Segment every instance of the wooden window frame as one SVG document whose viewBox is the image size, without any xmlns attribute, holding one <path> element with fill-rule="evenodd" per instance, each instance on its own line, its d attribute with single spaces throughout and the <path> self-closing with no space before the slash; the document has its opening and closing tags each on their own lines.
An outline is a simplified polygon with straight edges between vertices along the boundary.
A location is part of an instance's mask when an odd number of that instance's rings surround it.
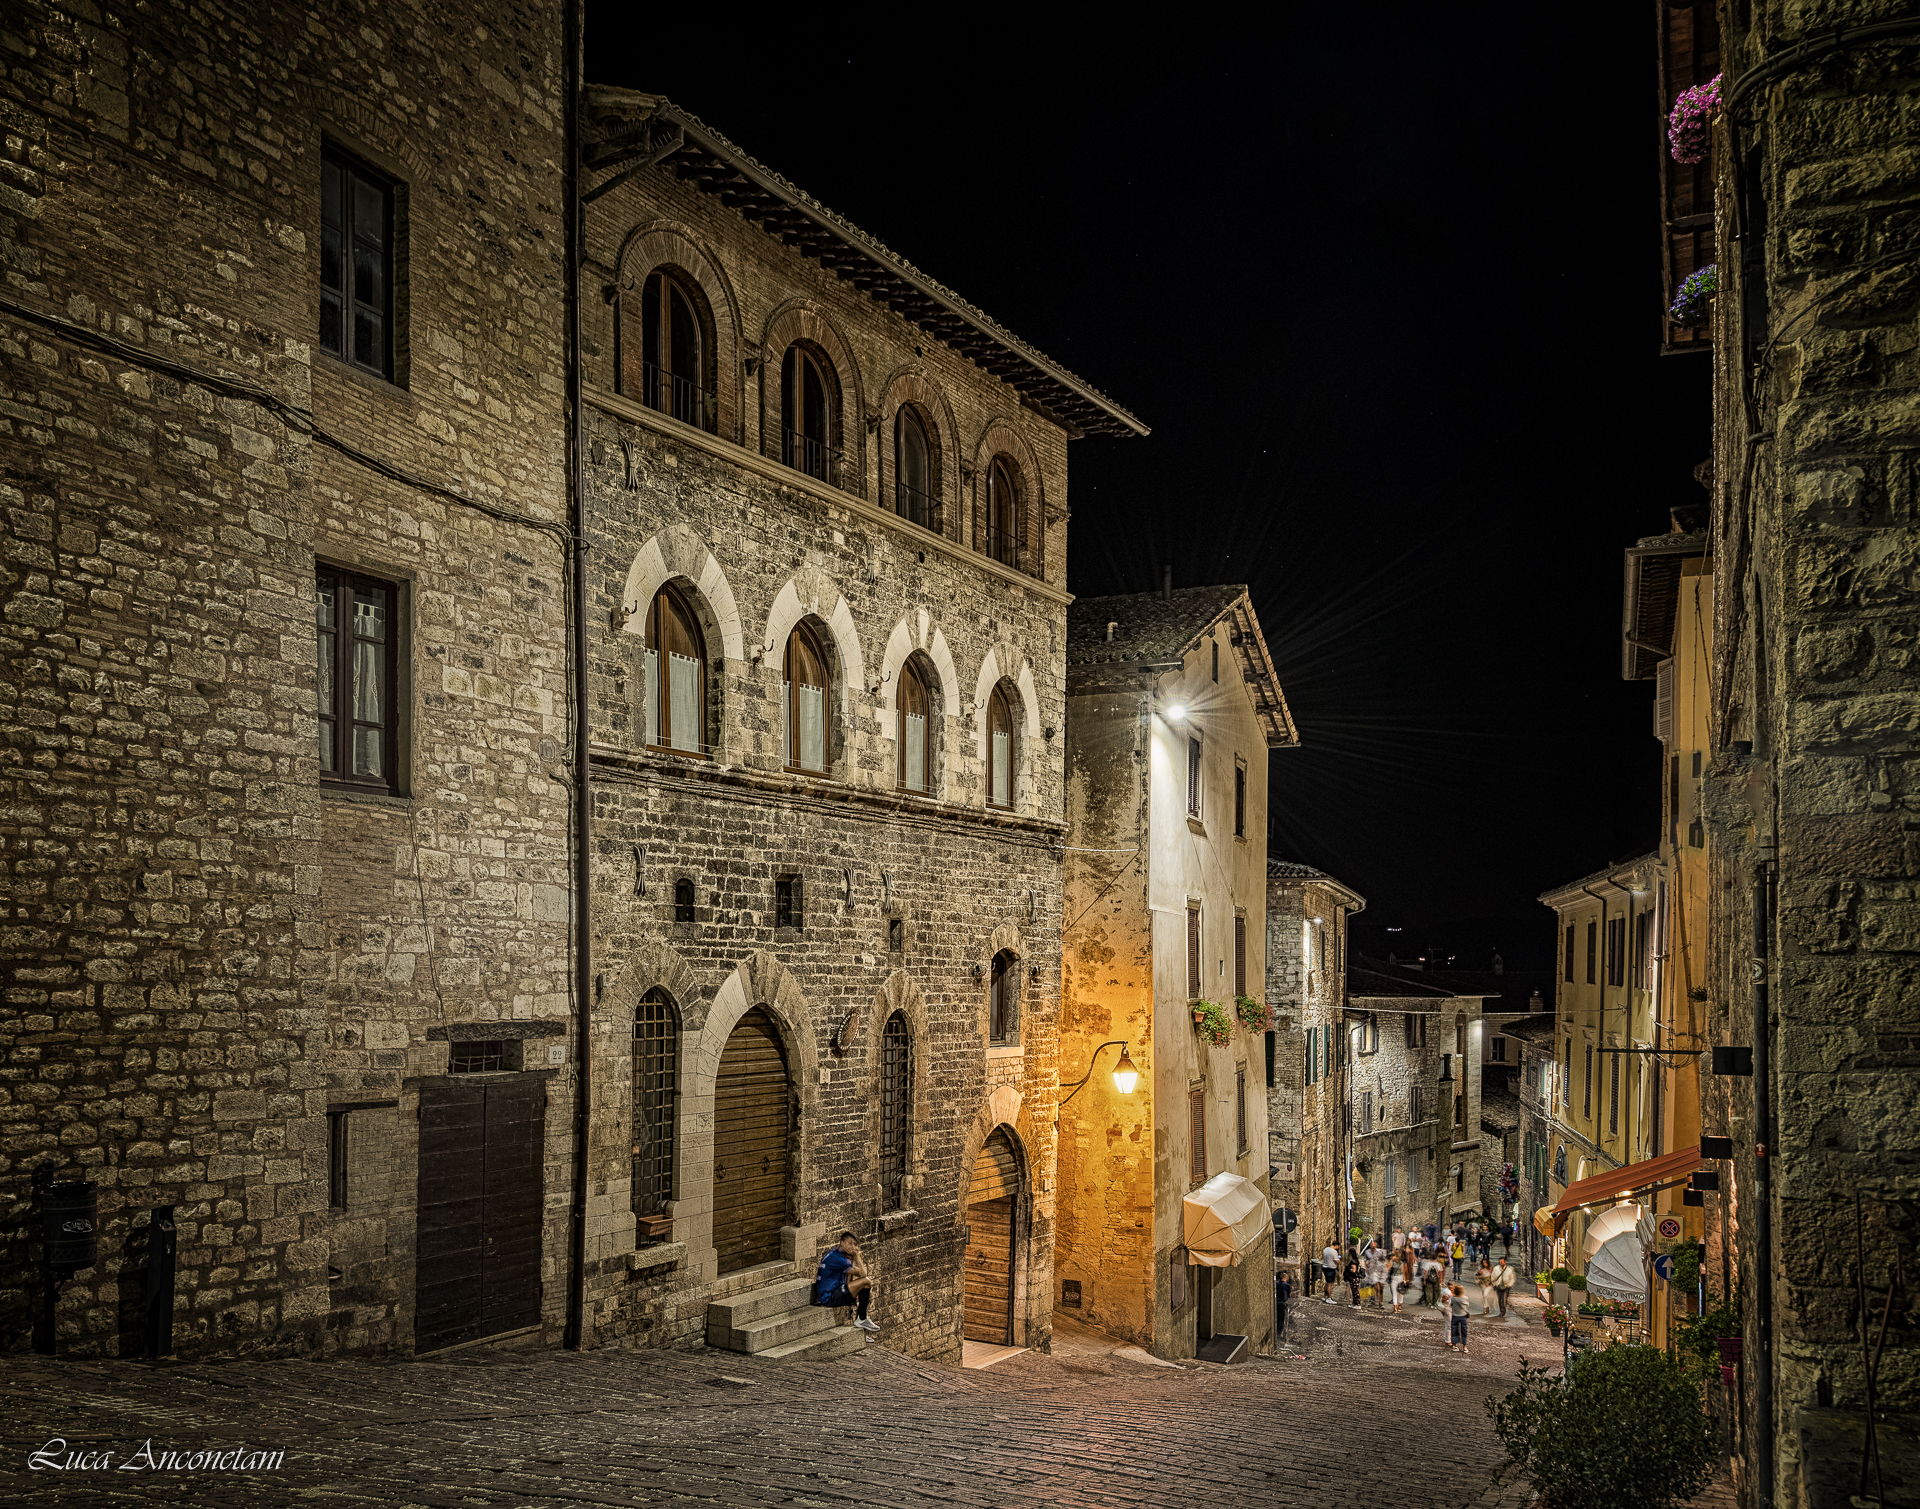
<svg viewBox="0 0 1920 1509">
<path fill-rule="evenodd" d="M 647 696 L 657 700 L 659 741 L 646 744 L 650 751 L 688 758 L 709 759 L 708 657 L 704 629 L 699 615 L 683 592 L 672 583 L 664 583 L 648 606 L 643 647 L 655 651 L 654 680 L 645 690 Z M 695 750 L 673 747 L 670 653 L 667 642 L 668 614 L 676 609 L 684 615 L 695 650 L 699 732 Z M 644 713 L 642 736 L 646 733 Z"/>
<path fill-rule="evenodd" d="M 1587 925 L 1586 952 L 1586 983 L 1592 985 L 1598 983 L 1599 925 L 1597 920 L 1590 920 Z"/>
<path fill-rule="evenodd" d="M 1250 1145 L 1247 1094 L 1247 1073 L 1244 1064 L 1236 1067 L 1236 1127 L 1237 1157 L 1248 1156 Z"/>
<path fill-rule="evenodd" d="M 809 623 L 803 621 L 794 625 L 787 639 L 782 669 L 787 691 L 786 727 L 787 759 L 784 768 L 788 773 L 822 777 L 832 775 L 833 764 L 835 663 L 823 636 Z M 804 765 L 800 760 L 800 699 L 797 693 L 799 684 L 794 677 L 794 653 L 796 642 L 819 663 L 821 668 L 822 718 L 822 765 L 818 768 Z"/>
<path fill-rule="evenodd" d="M 1565 928 L 1564 980 L 1570 984 L 1575 981 L 1576 961 L 1576 932 L 1574 924 L 1568 923 Z"/>
<path fill-rule="evenodd" d="M 649 1169 L 632 1168 L 630 1190 L 631 1207 L 637 1216 L 662 1215 L 666 1203 L 675 1198 L 677 1187 L 677 1123 L 680 1089 L 680 1016 L 671 996 L 657 987 L 648 990 L 635 1010 L 631 1054 L 631 1100 L 636 1166 L 641 1159 L 639 1134 L 643 1115 L 649 1116 Z"/>
<path fill-rule="evenodd" d="M 899 687 L 896 691 L 896 790 L 932 797 L 936 788 L 934 762 L 935 744 L 934 739 L 935 705 L 934 688 L 913 660 L 902 664 Z M 907 721 L 909 714 L 904 690 L 908 677 L 919 688 L 926 705 L 923 739 L 923 766 L 926 776 L 926 786 L 916 788 L 907 781 L 908 726 Z"/>
<path fill-rule="evenodd" d="M 989 970 L 988 1042 L 993 1045 L 1017 1044 L 1020 1040 L 1021 983 L 1018 957 L 1009 950 L 1002 950 L 994 955 Z"/>
<path fill-rule="evenodd" d="M 1247 917 L 1238 913 L 1234 919 L 1234 985 L 1236 997 L 1247 997 Z"/>
<path fill-rule="evenodd" d="M 781 362 L 780 423 L 782 463 L 829 485 L 836 485 L 836 449 L 833 443 L 839 406 L 838 376 L 823 354 L 818 354 L 797 342 L 789 346 Z M 811 368 L 820 382 L 823 397 L 821 433 L 818 439 L 806 431 L 804 410 L 805 368 Z M 793 422 L 797 410 L 801 421 L 797 428 Z"/>
<path fill-rule="evenodd" d="M 1015 804 L 1015 780 L 1017 769 L 1015 729 L 1011 700 L 997 683 L 989 692 L 986 749 L 988 760 L 986 791 L 986 805 L 997 810 L 1012 811 Z M 1006 737 L 1006 801 L 997 801 L 994 796 L 994 735 L 997 724 L 1003 726 Z"/>
<path fill-rule="evenodd" d="M 704 303 L 695 285 L 676 272 L 661 266 L 649 271 L 641 290 L 641 393 L 634 395 L 643 405 L 711 434 L 717 432 L 717 403 L 710 381 L 712 344 Z M 670 354 L 660 349 L 671 341 L 672 299 L 676 293 L 685 302 L 694 330 L 694 375 L 689 378 L 675 369 Z"/>
<path fill-rule="evenodd" d="M 894 513 L 908 522 L 937 533 L 941 530 L 940 511 L 936 494 L 935 446 L 931 429 L 913 405 L 904 404 L 896 411 L 894 441 Z M 919 491 L 922 518 L 913 518 L 913 490 L 906 480 L 907 431 L 909 426 L 919 434 L 926 460 L 925 474 L 926 488 Z"/>
<path fill-rule="evenodd" d="M 1187 770 L 1187 816 L 1197 820 L 1202 818 L 1203 808 L 1203 758 L 1202 741 L 1197 735 L 1189 734 L 1187 740 L 1188 751 Z"/>
<path fill-rule="evenodd" d="M 904 1208 L 904 1183 L 908 1168 L 912 1113 L 912 1067 L 911 1035 L 904 1014 L 897 1011 L 890 1015 L 883 1029 L 880 1084 L 880 1169 L 883 1209 L 896 1210 Z"/>
<path fill-rule="evenodd" d="M 987 493 L 984 509 L 985 536 L 983 553 L 993 560 L 1012 569 L 1023 569 L 1021 558 L 1024 544 L 1021 527 L 1023 510 L 1017 476 L 1013 462 L 1006 455 L 995 455 L 990 462 L 986 479 Z"/>
<path fill-rule="evenodd" d="M 404 632 L 402 583 L 345 568 L 321 565 L 316 567 L 316 641 L 331 639 L 334 647 L 333 693 L 330 707 L 318 708 L 319 740 L 331 738 L 333 769 L 318 772 L 322 787 L 396 795 L 401 792 L 400 751 L 401 700 L 399 687 L 400 647 Z M 354 631 L 353 603 L 356 590 L 363 587 L 387 593 L 388 623 L 381 661 L 385 688 L 379 722 L 355 718 L 354 681 L 356 661 L 354 647 L 363 640 Z M 355 727 L 379 729 L 381 736 L 381 761 L 385 774 L 379 777 L 354 776 L 350 771 Z M 319 593 L 326 584 L 333 588 L 335 603 L 332 628 L 317 625 Z"/>
<path fill-rule="evenodd" d="M 394 378 L 396 253 L 396 181 L 330 142 L 322 143 L 322 188 L 320 197 L 320 322 L 317 347 L 327 355 L 391 383 Z M 356 188 L 363 185 L 381 198 L 381 244 L 365 246 L 350 207 Z M 377 257 L 381 271 L 381 298 L 371 303 L 359 299 L 354 272 L 356 254 L 364 250 Z M 355 316 L 363 310 L 380 321 L 380 350 L 364 360 L 355 348 Z M 344 218 L 338 222 L 327 221 L 325 181 L 329 175 L 338 175 Z M 325 279 L 328 235 L 339 237 L 341 282 L 330 286 Z M 329 344 L 329 326 L 338 345 Z"/>
</svg>

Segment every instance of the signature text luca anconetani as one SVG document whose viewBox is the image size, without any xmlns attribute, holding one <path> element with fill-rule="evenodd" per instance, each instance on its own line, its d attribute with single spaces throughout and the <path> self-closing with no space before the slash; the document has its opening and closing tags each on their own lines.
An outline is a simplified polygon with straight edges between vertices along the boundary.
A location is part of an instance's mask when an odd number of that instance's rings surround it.
<svg viewBox="0 0 1920 1509">
<path fill-rule="evenodd" d="M 150 1438 L 129 1454 L 118 1448 L 93 1448 L 79 1445 L 70 1450 L 66 1439 L 54 1438 L 28 1456 L 28 1470 L 77 1471 L 266 1472 L 279 1470 L 286 1452 L 258 1450 L 243 1446 L 225 1449 L 156 1450 Z"/>
</svg>

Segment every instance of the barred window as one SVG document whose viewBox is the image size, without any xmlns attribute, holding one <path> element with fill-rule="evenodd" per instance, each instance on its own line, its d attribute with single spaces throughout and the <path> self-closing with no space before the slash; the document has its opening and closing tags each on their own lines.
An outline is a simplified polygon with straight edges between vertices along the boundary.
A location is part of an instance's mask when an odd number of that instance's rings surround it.
<svg viewBox="0 0 1920 1509">
<path fill-rule="evenodd" d="M 635 1215 L 662 1214 L 666 1202 L 673 1198 L 675 1126 L 679 1021 L 671 1000 L 661 989 L 648 990 L 635 1011 L 632 1069 L 633 1120 L 631 1192 Z"/>
<path fill-rule="evenodd" d="M 995 955 L 991 963 L 989 1014 L 989 1041 L 996 1044 L 1018 1041 L 1018 1013 L 1020 990 L 1018 959 L 1012 952 L 1003 950 Z"/>
<path fill-rule="evenodd" d="M 501 1071 L 507 1068 L 504 1039 L 455 1041 L 450 1046 L 449 1073 L 476 1073 Z"/>
<path fill-rule="evenodd" d="M 911 1111 L 911 1068 L 910 1041 L 904 1016 L 897 1012 L 890 1017 L 883 1032 L 881 1078 L 881 1172 L 884 1202 L 888 1208 L 898 1209 L 904 1206 L 904 1181 L 907 1165 L 908 1128 Z"/>
</svg>

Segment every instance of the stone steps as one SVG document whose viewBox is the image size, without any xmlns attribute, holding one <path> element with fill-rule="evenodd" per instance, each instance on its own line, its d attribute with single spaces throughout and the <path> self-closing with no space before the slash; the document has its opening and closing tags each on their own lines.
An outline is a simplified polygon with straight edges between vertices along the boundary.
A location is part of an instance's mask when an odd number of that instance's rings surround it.
<svg viewBox="0 0 1920 1509">
<path fill-rule="evenodd" d="M 868 1335 L 852 1325 L 835 1324 L 846 1311 L 810 1305 L 810 1280 L 799 1279 L 779 1282 L 710 1303 L 707 1310 L 706 1344 L 717 1349 L 775 1359 L 803 1355 L 809 1360 L 825 1359 L 857 1350 L 865 1344 Z"/>
<path fill-rule="evenodd" d="M 802 1340 L 771 1348 L 755 1355 L 763 1359 L 779 1359 L 801 1355 L 808 1361 L 824 1360 L 861 1350 L 870 1339 L 868 1334 L 849 1324 L 842 1326 L 835 1326 Z"/>
</svg>

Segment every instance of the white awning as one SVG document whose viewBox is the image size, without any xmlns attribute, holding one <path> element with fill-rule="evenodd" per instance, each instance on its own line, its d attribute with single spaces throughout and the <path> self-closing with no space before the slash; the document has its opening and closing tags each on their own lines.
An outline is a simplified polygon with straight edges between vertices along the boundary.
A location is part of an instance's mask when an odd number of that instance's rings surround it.
<svg viewBox="0 0 1920 1509">
<path fill-rule="evenodd" d="M 1604 1244 L 1617 1235 L 1634 1231 L 1643 1213 L 1639 1205 L 1630 1203 L 1612 1207 L 1596 1217 L 1589 1225 L 1583 1246 L 1583 1257 L 1590 1261 Z"/>
<path fill-rule="evenodd" d="M 1628 1229 L 1608 1239 L 1589 1259 L 1587 1265 L 1588 1289 L 1611 1299 L 1623 1301 L 1642 1301 L 1647 1297 L 1643 1247 L 1637 1232 Z"/>
<path fill-rule="evenodd" d="M 1257 1242 L 1269 1242 L 1273 1236 L 1269 1203 L 1252 1182 L 1234 1173 L 1220 1173 L 1183 1198 L 1184 1238 L 1190 1264 L 1220 1267 L 1240 1265 L 1243 1252 Z"/>
</svg>

